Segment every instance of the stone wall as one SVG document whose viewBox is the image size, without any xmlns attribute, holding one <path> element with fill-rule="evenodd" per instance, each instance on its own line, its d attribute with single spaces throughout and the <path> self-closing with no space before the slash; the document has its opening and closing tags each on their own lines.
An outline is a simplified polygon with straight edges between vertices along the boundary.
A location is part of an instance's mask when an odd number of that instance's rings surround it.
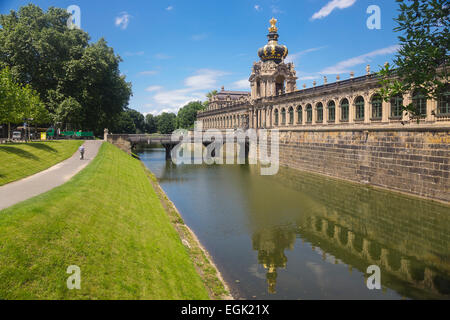
<svg viewBox="0 0 450 320">
<path fill-rule="evenodd" d="M 450 141 L 449 128 L 422 128 L 391 129 L 387 128 L 379 129 L 314 130 L 280 131 L 280 165 L 291 167 L 297 169 L 326 175 L 412 194 L 428 198 L 450 202 L 450 163 Z"/>
<path fill-rule="evenodd" d="M 125 152 L 129 154 L 131 154 L 132 149 L 132 145 L 128 139 L 128 135 L 112 134 L 106 134 L 105 137 L 108 142 L 113 144 Z"/>
</svg>

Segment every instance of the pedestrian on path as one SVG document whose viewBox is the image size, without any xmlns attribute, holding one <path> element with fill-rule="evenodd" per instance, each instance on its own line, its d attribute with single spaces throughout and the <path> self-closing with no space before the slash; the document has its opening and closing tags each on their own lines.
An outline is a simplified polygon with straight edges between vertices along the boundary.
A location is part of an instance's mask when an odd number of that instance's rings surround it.
<svg viewBox="0 0 450 320">
<path fill-rule="evenodd" d="M 80 156 L 80 160 L 84 160 L 84 157 L 85 149 L 84 145 L 83 145 L 79 147 Z"/>
</svg>

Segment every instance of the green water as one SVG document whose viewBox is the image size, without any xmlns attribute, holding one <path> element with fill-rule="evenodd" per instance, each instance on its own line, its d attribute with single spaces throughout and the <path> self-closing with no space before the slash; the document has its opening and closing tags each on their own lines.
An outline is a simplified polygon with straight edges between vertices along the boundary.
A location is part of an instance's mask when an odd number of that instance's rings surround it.
<svg viewBox="0 0 450 320">
<path fill-rule="evenodd" d="M 181 213 L 187 225 L 191 227 L 211 255 L 236 297 L 248 299 L 394 299 L 409 298 L 416 299 L 450 299 L 450 206 L 335 180 L 282 167 L 276 176 L 261 176 L 257 166 L 241 165 L 185 165 L 177 166 L 165 161 L 164 149 L 147 149 L 140 153 L 142 161 L 155 173 L 162 187 Z M 378 265 L 381 270 L 381 290 L 368 290 L 366 283 L 368 265 Z"/>
</svg>

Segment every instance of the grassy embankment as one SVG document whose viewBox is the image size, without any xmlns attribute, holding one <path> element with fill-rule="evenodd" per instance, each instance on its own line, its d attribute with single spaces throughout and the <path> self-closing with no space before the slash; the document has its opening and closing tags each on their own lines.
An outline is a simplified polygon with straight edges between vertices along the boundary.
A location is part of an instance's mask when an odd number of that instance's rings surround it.
<svg viewBox="0 0 450 320">
<path fill-rule="evenodd" d="M 191 251 L 196 249 L 188 244 L 184 247 L 170 220 L 172 216 L 166 213 L 164 202 L 160 202 L 161 194 L 153 188 L 149 180 L 150 173 L 143 168 L 142 164 L 110 144 L 104 143 L 97 157 L 90 165 L 64 185 L 46 193 L 0 212 L 0 299 L 207 299 L 225 291 L 207 260 L 194 260 Z M 81 290 L 68 290 L 66 284 L 69 275 L 66 271 L 69 265 L 78 265 L 81 270 Z M 195 268 L 204 270 L 201 278 Z"/>
<path fill-rule="evenodd" d="M 54 141 L 8 144 L 0 145 L 0 186 L 14 181 L 19 180 L 44 170 L 72 156 L 83 142 L 80 140 L 69 140 L 67 141 Z"/>
</svg>

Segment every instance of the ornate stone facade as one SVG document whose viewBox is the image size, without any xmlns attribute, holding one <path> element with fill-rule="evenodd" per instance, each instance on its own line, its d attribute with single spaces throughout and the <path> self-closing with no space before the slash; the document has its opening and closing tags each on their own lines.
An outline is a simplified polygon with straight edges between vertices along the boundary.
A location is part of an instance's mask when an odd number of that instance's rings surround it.
<svg viewBox="0 0 450 320">
<path fill-rule="evenodd" d="M 261 61 L 255 62 L 249 79 L 251 86 L 251 93 L 229 91 L 220 93 L 212 98 L 207 110 L 198 113 L 198 119 L 202 121 L 204 129 L 268 128 L 277 128 L 286 130 L 307 129 L 314 129 L 322 126 L 341 128 L 345 127 L 381 125 L 385 127 L 401 127 L 412 120 L 401 110 L 400 104 L 406 105 L 412 101 L 416 102 L 423 114 L 421 121 L 435 126 L 450 125 L 450 95 L 447 91 L 439 101 L 426 99 L 419 94 L 413 93 L 398 97 L 389 102 L 383 101 L 378 93 L 380 87 L 377 76 L 370 71 L 370 66 L 366 66 L 366 75 L 357 77 L 351 71 L 349 79 L 344 80 L 338 75 L 335 82 L 329 82 L 325 76 L 323 85 L 306 88 L 305 84 L 299 91 L 296 86 L 297 78 L 294 63 L 285 63 L 284 59 L 287 54 L 287 48 L 278 44 L 278 37 L 277 30 L 272 19 L 268 44 L 259 50 Z"/>
</svg>

